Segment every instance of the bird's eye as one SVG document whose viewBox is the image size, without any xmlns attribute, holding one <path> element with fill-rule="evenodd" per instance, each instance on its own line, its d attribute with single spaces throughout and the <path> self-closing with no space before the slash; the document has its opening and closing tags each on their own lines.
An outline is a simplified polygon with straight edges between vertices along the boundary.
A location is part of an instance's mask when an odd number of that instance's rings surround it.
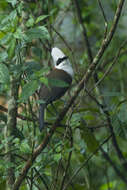
<svg viewBox="0 0 127 190">
<path fill-rule="evenodd" d="M 58 65 L 64 61 L 65 60 L 69 58 L 66 56 L 62 58 L 59 58 L 56 63 L 56 65 Z"/>
</svg>

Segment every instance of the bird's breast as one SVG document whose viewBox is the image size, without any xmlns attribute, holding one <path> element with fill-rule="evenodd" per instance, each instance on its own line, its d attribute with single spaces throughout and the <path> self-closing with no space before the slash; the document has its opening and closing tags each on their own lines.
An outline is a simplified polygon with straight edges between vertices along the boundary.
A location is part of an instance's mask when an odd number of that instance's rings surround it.
<svg viewBox="0 0 127 190">
<path fill-rule="evenodd" d="M 72 77 L 67 73 L 63 70 L 59 69 L 54 68 L 56 69 L 54 69 L 47 75 L 48 81 L 48 86 L 47 86 L 43 84 L 42 85 L 39 92 L 39 98 L 44 100 L 46 103 L 47 104 L 60 98 L 63 96 L 69 87 L 72 81 Z"/>
</svg>

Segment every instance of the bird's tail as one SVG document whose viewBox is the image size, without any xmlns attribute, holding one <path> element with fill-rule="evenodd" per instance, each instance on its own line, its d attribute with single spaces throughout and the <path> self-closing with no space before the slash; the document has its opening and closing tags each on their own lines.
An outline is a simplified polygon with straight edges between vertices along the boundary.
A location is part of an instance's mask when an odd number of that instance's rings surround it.
<svg viewBox="0 0 127 190">
<path fill-rule="evenodd" d="M 39 128 L 41 132 L 44 127 L 44 114 L 45 104 L 40 104 L 39 117 Z"/>
</svg>

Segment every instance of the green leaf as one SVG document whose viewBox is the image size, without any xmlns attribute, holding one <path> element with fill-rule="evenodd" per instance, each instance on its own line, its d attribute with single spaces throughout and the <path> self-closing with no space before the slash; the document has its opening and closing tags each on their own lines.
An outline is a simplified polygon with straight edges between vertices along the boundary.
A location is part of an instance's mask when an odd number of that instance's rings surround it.
<svg viewBox="0 0 127 190">
<path fill-rule="evenodd" d="M 0 11 L 4 11 L 3 10 L 5 11 L 8 6 L 8 4 L 5 0 L 1 1 L 3 0 L 0 0 Z"/>
<path fill-rule="evenodd" d="M 4 33 L 0 31 L 0 40 L 6 35 Z"/>
<path fill-rule="evenodd" d="M 61 158 L 61 153 L 56 154 L 54 155 L 54 159 L 57 163 Z"/>
<path fill-rule="evenodd" d="M 48 17 L 50 15 L 40 15 L 36 20 L 35 22 L 36 24 L 41 21 Z"/>
<path fill-rule="evenodd" d="M 0 66 L 0 83 L 8 83 L 9 81 L 9 71 L 6 65 L 1 63 Z"/>
<path fill-rule="evenodd" d="M 21 28 L 19 26 L 14 34 L 14 37 L 17 39 L 21 39 L 22 41 L 25 37 L 25 34 L 23 33 Z"/>
<path fill-rule="evenodd" d="M 14 56 L 16 44 L 16 39 L 13 38 L 10 43 L 9 46 L 8 51 L 8 55 L 11 60 L 13 56 Z"/>
<path fill-rule="evenodd" d="M 37 72 L 36 70 L 35 75 L 39 77 L 40 77 L 44 74 L 45 75 L 46 73 L 47 75 L 49 71 L 49 67 L 43 68 L 41 67 Z M 42 81 L 43 79 L 44 77 L 42 77 Z M 41 68 L 42 68 L 42 69 L 41 70 Z M 46 78 L 47 77 L 45 77 L 45 78 Z M 42 82 L 43 84 L 43 81 Z"/>
<path fill-rule="evenodd" d="M 42 48 L 40 47 L 31 47 L 31 52 L 33 56 L 34 57 L 36 58 L 33 58 L 39 61 L 39 62 L 43 59 L 42 56 Z"/>
<path fill-rule="evenodd" d="M 2 52 L 0 54 L 0 62 L 6 61 L 6 60 L 8 57 L 8 55 L 6 51 Z"/>
<path fill-rule="evenodd" d="M 52 174 L 51 173 L 50 168 L 49 170 L 45 170 L 44 173 L 46 176 L 50 176 L 50 178 Z"/>
<path fill-rule="evenodd" d="M 34 24 L 34 19 L 30 14 L 30 17 L 26 23 L 27 28 L 28 27 L 32 27 Z"/>
<path fill-rule="evenodd" d="M 9 34 L 4 35 L 2 39 L 0 40 L 0 44 L 3 45 L 7 45 L 10 41 L 12 39 L 13 35 L 12 33 L 7 33 Z"/>
<path fill-rule="evenodd" d="M 75 189 L 82 190 L 86 190 L 86 185 L 80 184 L 75 184 Z"/>
<path fill-rule="evenodd" d="M 41 77 L 40 80 L 41 82 L 47 86 L 48 86 L 48 79 L 45 77 Z"/>
<path fill-rule="evenodd" d="M 33 95 L 33 93 L 37 90 L 38 86 L 38 82 L 35 80 L 31 81 L 29 83 L 25 84 L 22 90 L 21 97 L 21 101 L 26 102 L 29 97 L 29 96 Z"/>
<path fill-rule="evenodd" d="M 9 16 L 9 21 L 12 20 L 14 21 L 16 19 L 17 15 L 17 11 L 15 10 L 11 12 Z M 14 2 L 14 1 L 18 1 L 16 0 L 10 0 Z"/>
<path fill-rule="evenodd" d="M 119 108 L 119 114 L 117 111 L 118 114 L 117 115 L 120 121 L 123 122 L 127 123 L 127 116 L 126 118 L 127 111 L 126 113 L 127 107 L 127 103 L 124 102 L 124 104 L 121 104 Z"/>
<path fill-rule="evenodd" d="M 6 188 L 6 180 L 1 177 L 0 178 L 0 189 L 5 190 Z M 0 170 L 2 173 L 1 167 Z M 4 164 L 3 165 L 4 167 Z M 4 172 L 4 169 L 3 170 Z"/>
<path fill-rule="evenodd" d="M 33 77 L 32 75 L 34 75 L 34 78 L 36 76 L 38 76 L 36 74 L 36 73 L 41 71 L 41 67 L 40 63 L 33 61 L 27 61 L 29 62 L 25 62 L 24 66 L 24 70 L 27 75 L 27 78 L 29 78 Z M 36 79 L 37 78 L 39 77 L 36 77 Z"/>
<path fill-rule="evenodd" d="M 47 29 L 45 28 L 47 27 L 41 26 L 37 26 L 39 27 L 32 28 L 27 31 L 26 34 L 25 40 L 29 42 L 30 42 L 34 39 L 49 39 L 49 34 Z"/>
<path fill-rule="evenodd" d="M 24 153 L 31 153 L 31 151 L 30 147 L 27 142 L 26 143 L 25 141 L 21 143 L 20 147 L 20 151 Z"/>
<path fill-rule="evenodd" d="M 56 79 L 48 79 L 49 85 L 59 87 L 64 87 L 62 88 L 67 87 L 70 85 L 64 81 Z"/>
<path fill-rule="evenodd" d="M 80 125 L 80 121 L 82 116 L 82 114 L 78 113 L 74 113 L 71 118 L 71 126 L 76 127 Z"/>
<path fill-rule="evenodd" d="M 47 103 L 43 100 L 37 100 L 36 102 L 39 104 L 42 104 Z"/>
<path fill-rule="evenodd" d="M 6 0 L 7 2 L 12 4 L 12 6 L 15 6 L 17 4 L 17 0 Z"/>
<path fill-rule="evenodd" d="M 85 125 L 84 127 L 84 123 L 81 119 L 81 124 L 83 127 L 82 126 L 83 132 L 82 130 L 81 135 L 87 145 L 88 150 L 93 153 L 97 148 L 98 148 L 99 144 L 94 135 Z"/>
<path fill-rule="evenodd" d="M 106 190 L 110 188 L 110 189 L 114 189 L 116 187 L 117 183 L 117 181 L 115 180 L 113 181 L 109 181 L 107 185 L 107 183 L 103 184 L 100 188 L 100 190 Z"/>
<path fill-rule="evenodd" d="M 14 32 L 17 26 L 18 21 L 17 12 L 15 9 L 14 11 L 13 11 L 8 15 L 6 15 L 4 19 L 2 21 L 0 26 L 0 30 L 6 32 Z"/>
</svg>

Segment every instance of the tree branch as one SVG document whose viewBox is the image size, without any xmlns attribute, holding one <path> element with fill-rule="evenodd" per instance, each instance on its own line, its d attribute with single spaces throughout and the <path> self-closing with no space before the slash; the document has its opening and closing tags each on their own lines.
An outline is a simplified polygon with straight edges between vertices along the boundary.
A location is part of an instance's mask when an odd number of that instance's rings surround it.
<svg viewBox="0 0 127 190">
<path fill-rule="evenodd" d="M 79 21 L 80 24 L 82 28 L 84 39 L 86 47 L 89 60 L 90 63 L 92 63 L 93 59 L 92 53 L 88 38 L 86 28 L 83 22 L 83 21 L 80 8 L 78 0 L 73 0 L 74 3 L 76 8 Z"/>
<path fill-rule="evenodd" d="M 23 120 L 31 121 L 35 121 L 33 118 L 27 117 L 17 113 L 17 117 Z M 0 110 L 7 113 L 8 111 L 8 109 L 1 105 L 0 106 Z"/>
</svg>

